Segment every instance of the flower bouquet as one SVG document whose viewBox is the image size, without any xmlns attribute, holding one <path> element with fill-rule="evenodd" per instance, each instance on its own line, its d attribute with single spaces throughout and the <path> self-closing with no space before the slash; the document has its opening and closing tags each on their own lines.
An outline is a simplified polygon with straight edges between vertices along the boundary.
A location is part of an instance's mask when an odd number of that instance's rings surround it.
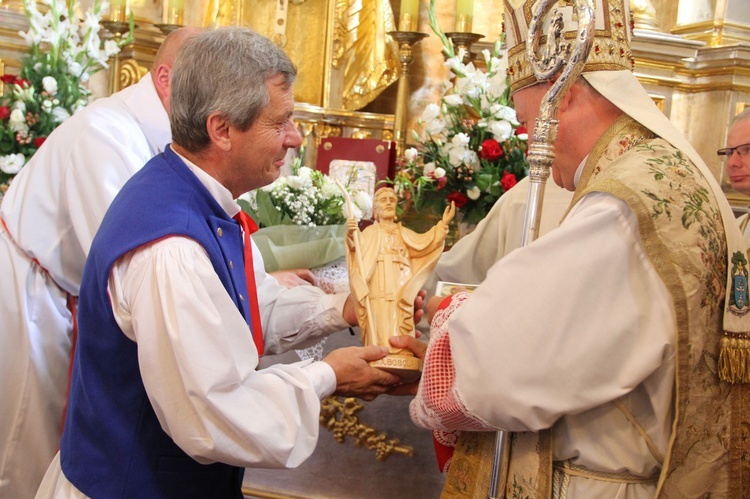
<svg viewBox="0 0 750 499">
<path fill-rule="evenodd" d="M 526 159 L 528 131 L 517 122 L 515 110 L 511 107 L 506 76 L 506 61 L 500 57 L 501 44 L 499 40 L 494 44 L 493 51 L 483 50 L 486 71 L 477 68 L 471 63 L 463 64 L 463 49 L 456 55 L 452 43 L 435 23 L 433 0 L 430 10 L 430 20 L 433 31 L 441 38 L 448 65 L 453 76 L 453 83 L 443 96 L 440 103 L 427 106 L 418 121 L 419 131 L 413 133 L 418 146 L 406 150 L 403 157 L 397 160 L 398 172 L 393 184 L 401 199 L 401 208 L 441 213 L 451 201 L 455 202 L 458 220 L 468 224 L 475 224 L 485 217 L 499 197 L 527 175 L 528 165 Z"/>
<path fill-rule="evenodd" d="M 292 175 L 280 177 L 272 184 L 243 195 L 237 202 L 256 222 L 261 229 L 252 236 L 263 256 L 266 270 L 271 271 L 298 268 L 313 268 L 325 265 L 345 256 L 344 240 L 346 228 L 345 222 L 349 215 L 342 192 L 330 177 L 318 171 L 299 165 L 299 158 L 292 166 Z M 372 198 L 368 193 L 352 187 L 353 182 L 348 182 L 347 189 L 353 201 L 353 216 L 358 220 L 372 217 Z"/>
<path fill-rule="evenodd" d="M 129 34 L 118 42 L 109 39 L 103 43 L 99 36 L 99 21 L 108 7 L 107 2 L 96 0 L 83 19 L 79 19 L 75 12 L 76 4 L 67 5 L 66 0 L 42 0 L 47 9 L 43 14 L 38 8 L 35 0 L 24 0 L 24 10 L 29 22 L 29 30 L 18 33 L 30 47 L 29 54 L 22 58 L 19 76 L 7 74 L 2 76 L 3 90 L 0 102 L 0 185 L 9 182 L 57 126 L 73 114 L 87 105 L 91 91 L 84 85 L 93 73 L 108 66 L 107 59 L 119 52 L 122 45 L 132 42 L 133 22 L 132 15 Z"/>
</svg>

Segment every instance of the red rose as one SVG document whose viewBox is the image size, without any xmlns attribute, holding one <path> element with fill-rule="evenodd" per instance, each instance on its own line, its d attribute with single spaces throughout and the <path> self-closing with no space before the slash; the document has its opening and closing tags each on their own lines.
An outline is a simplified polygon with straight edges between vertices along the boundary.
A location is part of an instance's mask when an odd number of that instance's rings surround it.
<svg viewBox="0 0 750 499">
<path fill-rule="evenodd" d="M 45 142 L 47 137 L 45 136 L 41 136 L 43 137 L 36 137 L 34 140 L 34 146 L 38 148 Z"/>
<path fill-rule="evenodd" d="M 459 209 L 468 203 L 470 199 L 464 194 L 457 191 L 453 191 L 455 192 L 450 193 L 447 197 L 448 202 L 454 202 L 457 209 Z"/>
<path fill-rule="evenodd" d="M 0 120 L 4 120 L 8 119 L 11 113 L 9 108 L 7 106 L 4 106 L 0 107 Z"/>
<path fill-rule="evenodd" d="M 16 84 L 22 87 L 29 87 L 31 86 L 31 82 L 30 81 L 26 79 L 19 78 L 15 80 L 15 84 Z"/>
<path fill-rule="evenodd" d="M 528 134 L 528 131 L 526 127 L 521 125 L 522 126 L 517 127 L 514 133 L 516 134 L 514 135 L 527 134 Z"/>
<path fill-rule="evenodd" d="M 1 81 L 5 84 L 11 84 L 15 83 L 16 79 L 16 75 L 7 74 L 3 74 L 0 78 Z"/>
<path fill-rule="evenodd" d="M 446 176 L 444 176 L 439 179 L 437 179 L 437 190 L 440 190 L 444 188 L 448 180 Z"/>
<path fill-rule="evenodd" d="M 503 155 L 503 151 L 499 144 L 496 140 L 492 139 L 488 139 L 481 143 L 481 148 L 479 152 L 480 157 L 489 161 L 493 161 L 502 156 Z"/>
<path fill-rule="evenodd" d="M 514 186 L 516 185 L 517 181 L 515 174 L 504 171 L 501 180 L 501 185 L 504 191 L 508 191 Z"/>
</svg>

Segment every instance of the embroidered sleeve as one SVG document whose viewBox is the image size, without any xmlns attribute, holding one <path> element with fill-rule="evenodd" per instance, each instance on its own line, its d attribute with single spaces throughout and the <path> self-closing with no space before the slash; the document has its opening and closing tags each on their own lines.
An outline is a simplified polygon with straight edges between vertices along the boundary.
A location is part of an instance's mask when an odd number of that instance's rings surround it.
<svg viewBox="0 0 750 499">
<path fill-rule="evenodd" d="M 410 415 L 415 424 L 428 429 L 442 431 L 465 430 L 483 430 L 492 429 L 468 412 L 455 388 L 455 370 L 450 347 L 450 336 L 448 331 L 449 317 L 469 298 L 469 293 L 463 292 L 448 297 L 441 304 L 432 322 L 430 342 L 424 362 L 424 368 L 417 395 L 410 405 Z"/>
</svg>

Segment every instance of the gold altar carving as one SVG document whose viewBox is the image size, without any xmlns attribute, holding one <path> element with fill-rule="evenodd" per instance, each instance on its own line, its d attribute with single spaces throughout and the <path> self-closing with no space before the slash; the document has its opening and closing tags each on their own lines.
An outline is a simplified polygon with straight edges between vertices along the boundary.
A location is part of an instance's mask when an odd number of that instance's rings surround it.
<svg viewBox="0 0 750 499">
<path fill-rule="evenodd" d="M 333 433 L 334 438 L 340 443 L 344 443 L 347 437 L 353 437 L 355 446 L 362 446 L 375 452 L 377 461 L 384 461 L 392 454 L 398 454 L 413 457 L 413 447 L 401 445 L 399 440 L 395 438 L 390 438 L 384 433 L 378 434 L 377 430 L 360 421 L 357 415 L 365 406 L 353 398 L 328 397 L 322 401 L 321 405 L 320 424 Z"/>
<path fill-rule="evenodd" d="M 287 0 L 255 2 L 250 10 L 243 0 L 209 0 L 203 22 L 204 26 L 247 25 L 268 37 L 284 49 L 298 68 L 298 79 L 294 89 L 296 101 L 333 109 L 357 110 L 368 104 L 399 77 L 397 48 L 385 33 L 394 27 L 393 13 L 388 0 Z M 283 30 L 278 29 L 283 24 Z"/>
</svg>

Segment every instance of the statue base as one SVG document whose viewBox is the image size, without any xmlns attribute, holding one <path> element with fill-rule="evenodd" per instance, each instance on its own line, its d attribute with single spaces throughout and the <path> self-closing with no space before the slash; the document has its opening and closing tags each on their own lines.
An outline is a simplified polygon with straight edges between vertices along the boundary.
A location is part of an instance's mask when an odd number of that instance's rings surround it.
<svg viewBox="0 0 750 499">
<path fill-rule="evenodd" d="M 389 354 L 384 358 L 377 361 L 370 362 L 370 365 L 388 372 L 395 374 L 403 379 L 407 383 L 416 381 L 420 378 L 422 371 L 423 361 L 411 355 L 405 355 Z"/>
</svg>

